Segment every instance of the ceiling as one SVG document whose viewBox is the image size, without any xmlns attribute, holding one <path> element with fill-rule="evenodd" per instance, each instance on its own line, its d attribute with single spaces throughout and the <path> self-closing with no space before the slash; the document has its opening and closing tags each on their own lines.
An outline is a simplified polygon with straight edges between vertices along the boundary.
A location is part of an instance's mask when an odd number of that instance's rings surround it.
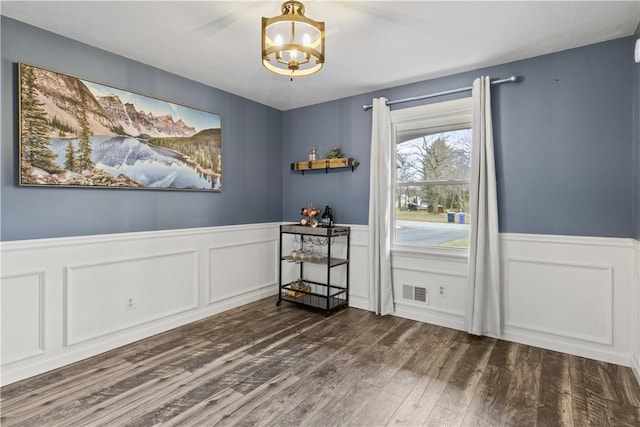
<svg viewBox="0 0 640 427">
<path fill-rule="evenodd" d="M 632 35 L 640 21 L 640 1 L 552 1 L 534 2 L 512 1 L 305 1 L 306 16 L 326 23 L 326 64 L 316 75 L 291 80 L 270 73 L 260 64 L 261 17 L 279 16 L 281 1 L 4 1 L 0 3 L 1 14 L 15 19 L 120 55 L 256 101 L 282 110 L 286 110 L 377 90 Z"/>
</svg>

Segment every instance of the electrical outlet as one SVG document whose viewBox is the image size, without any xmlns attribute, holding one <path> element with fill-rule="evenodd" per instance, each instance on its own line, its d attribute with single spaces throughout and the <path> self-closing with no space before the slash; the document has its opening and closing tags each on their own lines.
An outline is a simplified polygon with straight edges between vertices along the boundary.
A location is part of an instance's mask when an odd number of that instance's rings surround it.
<svg viewBox="0 0 640 427">
<path fill-rule="evenodd" d="M 445 297 L 446 295 L 446 290 L 445 286 L 441 286 L 443 285 L 439 286 L 439 296 L 441 297 Z"/>
<path fill-rule="evenodd" d="M 128 296 L 126 297 L 125 298 L 125 309 L 128 310 L 134 310 L 135 308 L 135 301 L 133 297 L 132 296 Z"/>
</svg>

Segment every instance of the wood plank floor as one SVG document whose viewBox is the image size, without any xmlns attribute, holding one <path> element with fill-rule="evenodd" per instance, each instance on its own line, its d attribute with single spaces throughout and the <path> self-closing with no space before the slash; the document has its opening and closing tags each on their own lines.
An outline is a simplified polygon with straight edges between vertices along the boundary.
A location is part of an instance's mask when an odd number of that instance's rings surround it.
<svg viewBox="0 0 640 427">
<path fill-rule="evenodd" d="M 275 296 L 235 309 L 2 388 L 1 393 L 1 426 L 225 426 L 502 426 L 640 426 L 640 387 L 628 368 L 505 341 L 470 336 L 466 333 L 391 316 L 381 317 L 351 307 L 327 317 L 284 303 L 278 309 Z"/>
</svg>

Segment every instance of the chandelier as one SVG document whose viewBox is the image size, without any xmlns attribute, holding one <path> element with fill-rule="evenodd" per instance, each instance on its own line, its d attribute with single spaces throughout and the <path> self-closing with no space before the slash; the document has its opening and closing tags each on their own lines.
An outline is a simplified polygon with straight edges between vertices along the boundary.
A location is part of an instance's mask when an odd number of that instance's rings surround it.
<svg viewBox="0 0 640 427">
<path fill-rule="evenodd" d="M 300 1 L 285 1 L 281 6 L 282 15 L 271 18 L 262 17 L 262 63 L 270 72 L 291 77 L 305 76 L 310 75 L 320 70 L 324 63 L 325 37 L 325 29 L 324 22 L 318 22 L 304 16 L 305 8 Z"/>
</svg>

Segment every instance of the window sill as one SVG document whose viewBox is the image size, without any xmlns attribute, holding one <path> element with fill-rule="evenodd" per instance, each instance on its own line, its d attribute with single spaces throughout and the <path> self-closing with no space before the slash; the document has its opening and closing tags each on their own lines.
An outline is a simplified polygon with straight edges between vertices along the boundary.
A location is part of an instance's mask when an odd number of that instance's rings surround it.
<svg viewBox="0 0 640 427">
<path fill-rule="evenodd" d="M 468 263 L 468 249 L 426 247 L 406 246 L 395 245 L 391 247 L 391 252 L 392 256 L 397 256 L 419 258 L 433 258 L 446 259 L 447 261 L 451 261 L 464 263 Z"/>
</svg>

